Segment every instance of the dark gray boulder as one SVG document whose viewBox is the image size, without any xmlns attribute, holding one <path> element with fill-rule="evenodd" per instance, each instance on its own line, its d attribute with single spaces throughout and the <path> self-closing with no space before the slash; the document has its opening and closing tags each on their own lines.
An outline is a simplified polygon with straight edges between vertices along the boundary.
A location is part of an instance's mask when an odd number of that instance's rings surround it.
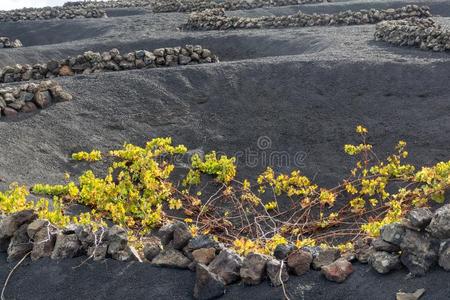
<svg viewBox="0 0 450 300">
<path fill-rule="evenodd" d="M 450 240 L 446 240 L 441 242 L 439 254 L 439 259 L 438 261 L 439 265 L 447 271 L 450 271 Z"/>
<path fill-rule="evenodd" d="M 192 235 L 188 227 L 185 223 L 177 223 L 173 235 L 172 245 L 174 249 L 180 250 L 184 248 L 192 237 Z"/>
<path fill-rule="evenodd" d="M 243 262 L 241 257 L 237 254 L 231 250 L 225 249 L 220 252 L 218 256 L 216 256 L 214 260 L 212 260 L 209 266 L 209 270 L 214 273 L 220 276 L 224 281 L 226 285 L 230 284 L 239 280 L 240 278 L 240 271 Z"/>
<path fill-rule="evenodd" d="M 324 249 L 320 249 L 317 255 L 313 257 L 312 265 L 313 269 L 318 270 L 320 270 L 322 266 L 331 264 L 341 256 L 340 253 L 339 249 L 333 248 L 328 248 Z"/>
<path fill-rule="evenodd" d="M 77 234 L 70 234 L 66 235 L 61 233 L 57 235 L 55 245 L 52 253 L 51 258 L 55 260 L 58 260 L 66 258 L 72 258 L 78 256 L 81 248 L 81 244 L 76 235 Z"/>
<path fill-rule="evenodd" d="M 33 210 L 24 210 L 7 216 L 1 221 L 0 226 L 0 252 L 6 252 L 8 248 L 10 241 L 15 232 L 24 224 L 28 224 L 38 217 Z"/>
<path fill-rule="evenodd" d="M 266 268 L 267 274 L 273 286 L 279 286 L 283 283 L 288 281 L 289 277 L 286 265 L 285 263 L 279 260 L 275 259 L 272 259 L 267 262 Z"/>
<path fill-rule="evenodd" d="M 171 268 L 188 269 L 189 265 L 190 265 L 191 261 L 186 257 L 178 250 L 169 248 L 170 249 L 165 249 L 160 253 L 152 260 L 152 264 L 156 266 L 163 267 Z"/>
<path fill-rule="evenodd" d="M 390 272 L 392 270 L 398 269 L 401 267 L 400 256 L 397 254 L 395 254 L 383 251 L 376 251 L 371 254 L 369 258 L 369 263 L 375 271 L 376 271 L 381 274 L 385 274 Z"/>
<path fill-rule="evenodd" d="M 196 264 L 196 280 L 194 290 L 194 298 L 200 300 L 205 300 L 214 299 L 220 297 L 225 294 L 225 283 L 222 278 L 218 275 L 210 271 L 206 265 L 200 264 Z"/>
<path fill-rule="evenodd" d="M 392 244 L 385 241 L 380 238 L 379 238 L 372 240 L 372 247 L 377 251 L 383 251 L 393 253 L 398 252 L 400 251 L 400 247 L 397 245 Z"/>
<path fill-rule="evenodd" d="M 242 266 L 240 270 L 240 276 L 243 282 L 248 285 L 255 285 L 260 284 L 265 277 L 266 273 L 266 265 L 270 258 L 261 254 L 251 253 L 244 258 Z"/>
<path fill-rule="evenodd" d="M 383 226 L 381 229 L 381 238 L 385 241 L 392 244 L 399 246 L 401 244 L 403 237 L 405 234 L 405 226 L 399 223 L 394 223 Z"/>
<path fill-rule="evenodd" d="M 28 225 L 24 223 L 19 229 L 15 231 L 10 241 L 7 252 L 8 255 L 7 260 L 11 262 L 11 261 L 15 261 L 20 259 L 24 257 L 28 253 L 32 250 L 33 246 L 29 238 L 27 233 L 27 229 Z"/>
<path fill-rule="evenodd" d="M 296 248 L 294 245 L 290 244 L 278 244 L 274 250 L 274 257 L 280 260 L 286 259 L 288 255 L 293 252 Z"/>
<path fill-rule="evenodd" d="M 421 230 L 428 226 L 432 220 L 433 216 L 432 212 L 427 208 L 416 208 L 409 211 L 406 215 L 406 219 L 411 226 Z"/>
<path fill-rule="evenodd" d="M 407 229 L 400 246 L 402 252 L 401 255 L 401 261 L 403 265 L 407 267 L 410 272 L 415 275 L 424 275 L 432 265 L 438 262 L 439 241 L 435 239 L 426 233 L 421 233 L 413 230 Z"/>
<path fill-rule="evenodd" d="M 450 205 L 448 204 L 443 206 L 436 210 L 432 219 L 430 223 L 427 228 L 427 231 L 431 233 L 431 235 L 441 240 L 446 239 L 450 239 Z"/>
</svg>

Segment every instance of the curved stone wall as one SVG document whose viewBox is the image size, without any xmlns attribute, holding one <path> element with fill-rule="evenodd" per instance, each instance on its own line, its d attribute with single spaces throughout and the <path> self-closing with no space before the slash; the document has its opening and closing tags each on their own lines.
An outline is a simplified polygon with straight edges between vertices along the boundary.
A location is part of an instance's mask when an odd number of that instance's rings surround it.
<svg viewBox="0 0 450 300">
<path fill-rule="evenodd" d="M 183 29 L 192 30 L 228 30 L 233 29 L 266 28 L 299 27 L 318 26 L 357 25 L 378 23 L 385 20 L 393 20 L 404 19 L 414 17 L 421 18 L 430 17 L 431 13 L 428 7 L 424 6 L 420 7 L 416 5 L 409 5 L 404 7 L 396 9 L 377 10 L 375 9 L 355 11 L 347 11 L 334 14 L 313 14 L 311 15 L 300 12 L 294 15 L 284 16 L 268 16 L 253 18 L 240 17 L 236 16 L 230 17 L 226 16 L 223 9 L 214 9 L 191 13 L 186 24 L 182 26 Z"/>
<path fill-rule="evenodd" d="M 27 8 L 15 10 L 7 11 L 0 11 L 0 22 L 13 22 L 31 20 L 63 19 L 86 18 L 102 18 L 107 16 L 104 10 L 93 8 L 50 7 L 45 7 L 43 8 Z"/>
<path fill-rule="evenodd" d="M 441 51 L 450 51 L 450 30 L 444 28 L 431 19 L 421 19 L 414 18 L 406 20 L 387 21 L 377 24 L 374 36 L 376 41 L 383 41 L 398 46 L 406 46 L 417 47 L 424 50 Z"/>
<path fill-rule="evenodd" d="M 20 86 L 6 87 L 0 87 L 0 117 L 15 117 L 20 112 L 32 112 L 46 107 L 53 103 L 73 100 L 72 96 L 64 90 L 59 84 L 54 81 L 43 81 L 39 83 L 28 83 Z"/>
<path fill-rule="evenodd" d="M 218 62 L 218 58 L 210 50 L 206 49 L 199 45 L 187 45 L 184 47 L 161 48 L 151 51 L 143 50 L 139 50 L 125 54 L 121 54 L 116 48 L 102 53 L 89 51 L 75 57 L 59 60 L 53 60 L 46 63 L 40 63 L 32 65 L 27 64 L 23 65 L 7 66 L 0 70 L 0 82 L 13 82 L 33 80 L 40 80 L 46 78 L 51 78 L 61 76 L 72 76 L 76 74 L 86 74 L 111 71 L 162 67 L 166 67 L 182 65 L 208 63 L 213 63 Z"/>
<path fill-rule="evenodd" d="M 7 37 L 0 37 L 0 48 L 18 48 L 23 46 L 23 45 L 20 40 L 17 39 L 13 40 Z"/>
</svg>

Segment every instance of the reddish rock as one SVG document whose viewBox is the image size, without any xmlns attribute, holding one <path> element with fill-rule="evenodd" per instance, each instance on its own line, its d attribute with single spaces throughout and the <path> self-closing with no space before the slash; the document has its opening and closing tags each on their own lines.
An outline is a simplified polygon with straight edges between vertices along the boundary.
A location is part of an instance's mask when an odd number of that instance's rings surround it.
<svg viewBox="0 0 450 300">
<path fill-rule="evenodd" d="M 353 271 L 352 264 L 345 259 L 344 258 L 340 258 L 334 262 L 321 268 L 321 271 L 328 280 L 336 282 L 341 283 L 346 280 L 346 279 Z"/>
<path fill-rule="evenodd" d="M 35 103 L 31 102 L 25 102 L 25 104 L 22 108 L 21 111 L 26 113 L 33 112 L 37 110 L 37 107 Z"/>
<path fill-rule="evenodd" d="M 312 254 L 306 251 L 300 250 L 290 254 L 287 259 L 287 263 L 289 268 L 295 275 L 299 276 L 304 274 L 310 270 L 310 268 L 313 258 Z"/>
<path fill-rule="evenodd" d="M 213 248 L 203 248 L 192 251 L 192 255 L 193 257 L 195 262 L 207 265 L 214 259 L 216 255 L 215 252 L 216 250 Z"/>
<path fill-rule="evenodd" d="M 63 66 L 59 69 L 59 75 L 62 76 L 73 76 L 74 74 L 74 73 L 70 67 L 70 66 L 65 65 Z"/>
<path fill-rule="evenodd" d="M 3 110 L 3 114 L 7 117 L 16 117 L 17 115 L 17 111 L 14 109 L 9 107 L 5 107 Z"/>
</svg>

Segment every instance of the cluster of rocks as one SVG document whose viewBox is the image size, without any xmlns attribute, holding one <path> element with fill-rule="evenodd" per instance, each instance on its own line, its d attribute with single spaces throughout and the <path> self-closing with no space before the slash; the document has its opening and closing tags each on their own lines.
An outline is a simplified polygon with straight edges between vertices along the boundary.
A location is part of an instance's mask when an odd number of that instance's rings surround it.
<svg viewBox="0 0 450 300">
<path fill-rule="evenodd" d="M 0 11 L 0 22 L 13 22 L 29 20 L 36 20 L 59 19 L 64 19 L 87 18 L 101 18 L 106 17 L 105 11 L 100 9 L 90 7 L 86 8 L 58 7 L 46 7 L 42 8 L 27 8 L 8 11 Z"/>
<path fill-rule="evenodd" d="M 33 80 L 40 80 L 46 78 L 51 78 L 61 76 L 72 76 L 76 74 L 86 74 L 102 72 L 149 68 L 207 63 L 213 63 L 218 62 L 218 58 L 210 50 L 203 48 L 199 45 L 187 45 L 184 47 L 160 48 L 152 51 L 140 50 L 121 55 L 118 49 L 113 49 L 104 53 L 90 51 L 78 56 L 60 60 L 53 60 L 43 64 L 25 65 L 6 66 L 0 69 L 0 82 L 5 82 L 3 83 Z"/>
<path fill-rule="evenodd" d="M 327 2 L 331 2 L 331 0 L 226 0 L 222 1 L 206 0 L 154 0 L 152 6 L 152 10 L 157 13 L 164 12 L 187 12 L 200 11 L 208 9 L 219 9 L 219 8 L 227 10 L 242 10 L 259 8 L 264 7 L 270 7 L 294 5 Z"/>
<path fill-rule="evenodd" d="M 0 37 L 0 48 L 19 48 L 23 46 L 23 45 L 20 40 L 17 39 L 13 40 L 9 39 L 11 38 L 5 37 Z"/>
<path fill-rule="evenodd" d="M 72 1 L 64 3 L 63 7 L 74 7 L 78 8 L 82 7 L 85 8 L 92 7 L 104 9 L 111 8 L 120 8 L 139 7 L 143 7 L 150 6 L 153 0 L 110 0 L 108 1 Z"/>
<path fill-rule="evenodd" d="M 267 280 L 274 286 L 280 286 L 288 281 L 290 275 L 300 276 L 312 269 L 320 270 L 327 279 L 336 282 L 342 282 L 353 272 L 352 265 L 346 258 L 341 257 L 339 250 L 332 248 L 322 249 L 317 247 L 297 249 L 294 245 L 277 245 L 273 256 L 251 253 L 243 257 L 234 252 L 207 235 L 192 236 L 187 225 L 181 222 L 162 226 L 151 240 L 145 243 L 144 250 L 145 258 L 154 265 L 162 267 L 189 269 L 196 272 L 196 281 L 194 289 L 194 298 L 199 299 L 212 299 L 225 294 L 226 286 L 240 281 L 246 285 L 257 285 Z"/>
<path fill-rule="evenodd" d="M 450 51 L 450 31 L 435 23 L 435 21 L 429 18 L 423 19 L 412 18 L 407 20 L 387 21 L 377 24 L 374 36 L 376 41 L 384 41 L 397 46 L 409 46 L 418 47 L 423 50 L 442 51 Z"/>
<path fill-rule="evenodd" d="M 55 227 L 46 220 L 38 219 L 36 213 L 32 210 L 25 210 L 7 216 L 0 220 L 0 252 L 7 252 L 7 261 L 15 261 L 30 253 L 31 259 L 34 260 L 45 257 L 50 257 L 55 260 L 67 258 L 71 258 L 83 255 L 87 255 L 91 257 L 95 260 L 100 260 L 108 257 L 122 261 L 136 260 L 133 248 L 129 247 L 127 233 L 123 228 L 116 226 L 95 231 L 88 227 L 79 225 L 71 225 L 61 230 Z"/>
<path fill-rule="evenodd" d="M 46 107 L 53 103 L 68 101 L 72 100 L 72 96 L 67 92 L 57 83 L 53 81 L 43 81 L 39 83 L 30 83 L 19 86 L 5 87 L 0 88 L 0 119 L 2 116 L 11 117 L 15 117 L 20 112 L 32 112 Z"/>
<path fill-rule="evenodd" d="M 436 210 L 434 214 L 428 208 L 417 208 L 409 212 L 402 222 L 387 225 L 382 228 L 380 237 L 374 240 L 360 243 L 356 251 L 356 258 L 363 263 L 369 263 L 376 272 L 383 274 L 389 273 L 394 270 L 406 267 L 411 274 L 419 276 L 423 275 L 433 266 L 438 264 L 447 271 L 450 271 L 450 205 L 446 205 Z"/>
<path fill-rule="evenodd" d="M 271 28 L 294 27 L 351 25 L 373 24 L 388 20 L 396 20 L 414 17 L 423 18 L 431 16 L 430 9 L 425 6 L 420 7 L 416 5 L 408 5 L 404 7 L 395 9 L 378 10 L 374 9 L 355 11 L 346 11 L 335 14 L 305 14 L 299 11 L 296 15 L 280 16 L 247 17 L 231 16 L 226 16 L 224 9 L 214 9 L 191 13 L 186 24 L 182 26 L 183 29 L 192 30 L 223 30 L 253 28 Z"/>
</svg>

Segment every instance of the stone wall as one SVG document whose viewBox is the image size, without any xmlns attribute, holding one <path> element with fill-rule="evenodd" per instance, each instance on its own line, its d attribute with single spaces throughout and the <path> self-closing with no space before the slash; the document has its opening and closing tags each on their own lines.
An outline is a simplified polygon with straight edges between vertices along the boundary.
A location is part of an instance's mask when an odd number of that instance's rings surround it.
<svg viewBox="0 0 450 300">
<path fill-rule="evenodd" d="M 23 46 L 20 40 L 16 39 L 14 40 L 9 39 L 11 38 L 5 37 L 0 37 L 0 48 L 18 48 Z"/>
<path fill-rule="evenodd" d="M 92 7 L 105 9 L 108 8 L 118 8 L 139 7 L 143 7 L 150 6 L 153 1 L 151 0 L 111 0 L 109 1 L 76 1 L 66 2 L 62 7 L 78 7 L 76 8 L 85 7 L 83 8 Z"/>
<path fill-rule="evenodd" d="M 294 15 L 284 16 L 267 16 L 254 18 L 250 18 L 234 16 L 230 17 L 226 16 L 223 9 L 218 9 L 206 10 L 202 12 L 195 12 L 191 13 L 186 24 L 182 26 L 183 29 L 192 30 L 223 30 L 253 28 L 271 28 L 294 27 L 352 25 L 371 24 L 378 23 L 385 20 L 396 20 L 414 17 L 421 18 L 430 17 L 431 13 L 428 7 L 424 6 L 420 7 L 416 5 L 409 5 L 404 7 L 396 9 L 377 10 L 375 9 L 355 11 L 347 11 L 334 14 L 313 14 L 311 15 L 300 12 Z"/>
<path fill-rule="evenodd" d="M 38 80 L 60 76 L 72 76 L 76 74 L 85 74 L 112 71 L 161 67 L 218 62 L 218 58 L 210 50 L 202 48 L 200 45 L 186 45 L 185 47 L 163 48 L 156 49 L 152 51 L 140 50 L 121 55 L 118 49 L 113 49 L 107 52 L 102 53 L 89 51 L 75 57 L 59 60 L 53 60 L 46 63 L 40 63 L 32 65 L 25 64 L 25 65 L 6 66 L 0 70 L 0 82 L 13 82 L 33 80 Z"/>
<path fill-rule="evenodd" d="M 397 46 L 411 46 L 426 50 L 439 51 L 450 51 L 450 30 L 444 28 L 438 24 L 437 24 L 431 19 L 422 19 L 412 18 L 407 20 L 387 21 L 377 24 L 374 36 L 376 41 L 384 41 Z"/>
<path fill-rule="evenodd" d="M 283 6 L 314 3 L 331 2 L 333 0 L 256 0 L 252 1 L 248 0 L 226 0 L 222 1 L 206 0 L 154 0 L 152 6 L 153 11 L 158 13 L 163 12 L 186 12 L 201 11 L 207 9 L 217 9 L 221 8 L 227 10 L 240 10 L 253 9 L 263 7 L 268 7 Z"/>
<path fill-rule="evenodd" d="M 73 100 L 72 96 L 61 88 L 62 87 L 57 83 L 53 81 L 43 81 L 39 83 L 30 83 L 19 86 L 7 87 L 0 87 L 0 119 L 2 116 L 11 117 L 15 117 L 20 112 L 32 112 L 38 109 L 42 109 L 53 103 Z"/>
<path fill-rule="evenodd" d="M 31 20 L 63 19 L 86 18 L 99 18 L 106 17 L 106 14 L 104 10 L 93 8 L 82 8 L 60 7 L 45 7 L 43 8 L 27 8 L 15 10 L 7 11 L 0 11 L 0 22 L 13 22 Z"/>
</svg>

